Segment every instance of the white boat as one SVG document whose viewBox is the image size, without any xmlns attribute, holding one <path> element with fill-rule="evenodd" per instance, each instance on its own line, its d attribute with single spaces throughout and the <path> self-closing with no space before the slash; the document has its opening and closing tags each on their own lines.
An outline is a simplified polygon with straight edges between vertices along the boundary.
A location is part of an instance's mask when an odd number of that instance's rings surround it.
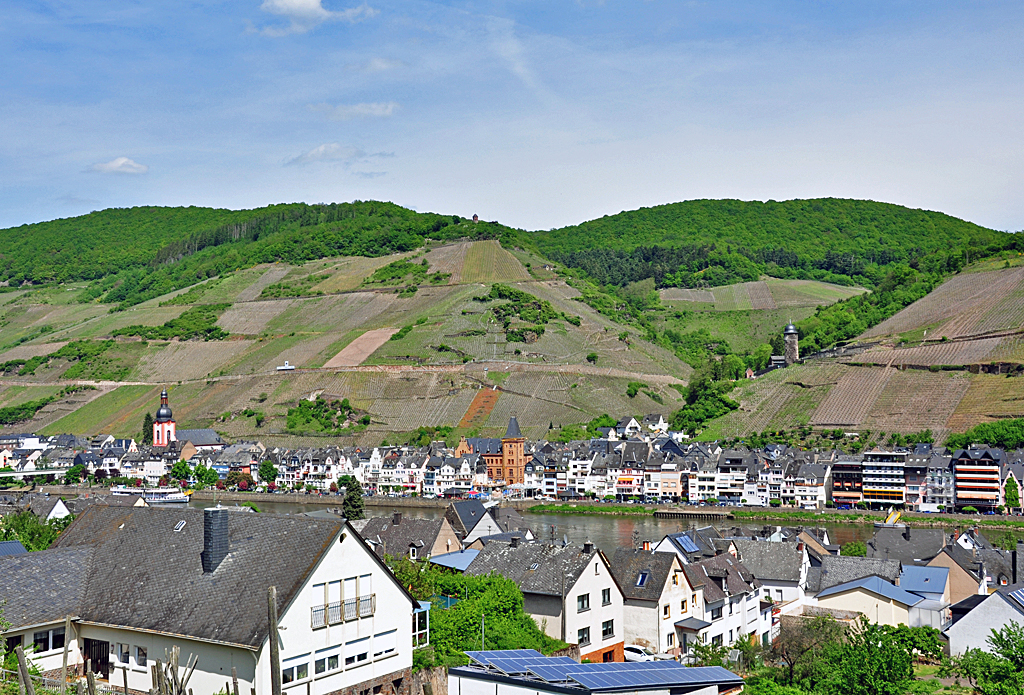
<svg viewBox="0 0 1024 695">
<path fill-rule="evenodd" d="M 123 486 L 116 486 L 111 488 L 111 493 L 115 495 L 142 495 L 145 502 L 149 505 L 187 505 L 190 496 L 176 487 L 138 488 Z"/>
</svg>

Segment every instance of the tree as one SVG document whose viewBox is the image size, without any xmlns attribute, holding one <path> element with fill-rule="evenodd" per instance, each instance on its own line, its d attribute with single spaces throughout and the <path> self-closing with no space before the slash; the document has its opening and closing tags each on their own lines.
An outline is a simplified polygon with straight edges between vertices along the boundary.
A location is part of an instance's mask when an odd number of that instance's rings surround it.
<svg viewBox="0 0 1024 695">
<path fill-rule="evenodd" d="M 1020 507 L 1020 501 L 1019 488 L 1017 483 L 1013 477 L 1008 477 L 1004 489 L 1006 506 L 1012 511 L 1014 509 Z"/>
<path fill-rule="evenodd" d="M 785 621 L 782 625 L 778 638 L 772 645 L 768 653 L 771 660 L 782 664 L 784 672 L 784 683 L 791 686 L 812 675 L 816 660 L 820 658 L 822 649 L 829 644 L 841 640 L 845 632 L 844 626 L 830 616 L 821 616 L 808 620 L 795 619 Z"/>
<path fill-rule="evenodd" d="M 599 355 L 595 352 L 591 352 L 586 356 L 586 360 L 592 364 L 596 364 Z"/>
<path fill-rule="evenodd" d="M 866 543 L 860 541 L 851 541 L 841 546 L 840 554 L 843 556 L 856 557 L 865 557 L 867 553 Z"/>
<path fill-rule="evenodd" d="M 143 421 L 141 439 L 143 444 L 152 445 L 153 441 L 153 429 L 154 419 L 151 413 L 147 412 L 144 416 Z"/>
<path fill-rule="evenodd" d="M 171 477 L 174 479 L 187 482 L 192 476 L 192 470 L 188 463 L 182 460 L 178 460 L 173 466 L 171 470 Z"/>
<path fill-rule="evenodd" d="M 247 490 L 252 488 L 255 486 L 255 482 L 250 474 L 239 471 L 230 471 L 226 479 L 226 481 L 228 486 L 235 486 L 242 490 Z"/>
<path fill-rule="evenodd" d="M 261 481 L 268 483 L 274 482 L 278 476 L 278 471 L 274 463 L 269 459 L 265 459 L 259 463 L 258 474 Z"/>
<path fill-rule="evenodd" d="M 912 640 L 893 639 L 886 626 L 872 624 L 862 616 L 859 622 L 847 631 L 847 640 L 829 644 L 822 650 L 825 664 L 823 680 L 816 689 L 824 695 L 905 695 L 908 685 L 914 680 Z"/>
<path fill-rule="evenodd" d="M 0 540 L 18 540 L 30 552 L 46 550 L 72 521 L 73 517 L 69 516 L 44 523 L 32 512 L 27 510 L 15 514 L 11 514 L 0 518 Z"/>
<path fill-rule="evenodd" d="M 193 474 L 198 486 L 207 487 L 214 485 L 219 481 L 219 475 L 217 471 L 211 468 L 206 467 L 201 461 L 195 467 Z"/>
<path fill-rule="evenodd" d="M 81 482 L 85 474 L 85 467 L 80 464 L 74 466 L 67 470 L 64 476 L 65 485 L 73 485 Z"/>
<path fill-rule="evenodd" d="M 350 521 L 364 518 L 364 503 L 362 495 L 362 489 L 359 481 L 353 476 L 347 475 L 340 477 L 338 481 L 341 487 L 346 488 L 346 493 L 342 504 L 343 514 Z"/>
</svg>

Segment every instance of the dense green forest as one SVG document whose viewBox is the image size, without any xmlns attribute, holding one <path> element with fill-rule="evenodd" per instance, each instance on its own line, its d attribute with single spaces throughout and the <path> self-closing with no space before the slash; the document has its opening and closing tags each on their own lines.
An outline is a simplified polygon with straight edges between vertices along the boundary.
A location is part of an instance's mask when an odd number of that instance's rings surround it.
<svg viewBox="0 0 1024 695">
<path fill-rule="evenodd" d="M 762 274 L 783 278 L 802 278 L 873 287 L 884 279 L 887 266 L 903 262 L 931 273 L 955 272 L 974 257 L 1021 244 L 1013 235 L 992 230 L 943 214 L 865 200 L 821 199 L 762 203 L 731 200 L 696 200 L 630 211 L 551 231 L 519 235 L 520 240 L 550 258 L 579 269 L 600 284 L 622 286 L 652 277 L 658 286 L 707 287 L 757 279 Z"/>
</svg>

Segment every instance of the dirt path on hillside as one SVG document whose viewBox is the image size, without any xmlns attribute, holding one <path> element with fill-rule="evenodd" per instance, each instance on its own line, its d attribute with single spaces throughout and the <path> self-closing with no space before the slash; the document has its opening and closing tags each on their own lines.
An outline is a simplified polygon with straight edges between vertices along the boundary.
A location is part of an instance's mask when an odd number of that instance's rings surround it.
<svg viewBox="0 0 1024 695">
<path fill-rule="evenodd" d="M 395 328 L 383 328 L 365 332 L 355 339 L 324 365 L 324 369 L 359 366 L 377 349 L 389 340 L 399 330 Z"/>
</svg>

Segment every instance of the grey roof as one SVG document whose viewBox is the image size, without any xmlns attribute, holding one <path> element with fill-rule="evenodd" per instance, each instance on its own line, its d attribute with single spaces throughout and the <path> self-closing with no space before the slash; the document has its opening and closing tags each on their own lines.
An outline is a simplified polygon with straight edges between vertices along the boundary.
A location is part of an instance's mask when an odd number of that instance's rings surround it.
<svg viewBox="0 0 1024 695">
<path fill-rule="evenodd" d="M 432 557 L 429 563 L 458 571 L 464 572 L 481 551 L 474 549 L 465 549 Z"/>
<path fill-rule="evenodd" d="M 692 586 L 703 586 L 705 603 L 722 600 L 729 596 L 748 593 L 762 585 L 741 562 L 729 554 L 708 558 L 682 567 Z"/>
<path fill-rule="evenodd" d="M 514 415 L 510 417 L 510 418 L 505 436 L 506 439 L 518 438 L 522 438 L 522 436 L 516 416 Z"/>
<path fill-rule="evenodd" d="M 4 587 L 6 602 L 4 609 L 5 616 L 15 628 L 25 627 L 63 620 L 68 615 L 77 615 L 85 590 L 92 563 L 93 549 L 86 547 L 76 547 L 19 554 L 0 558 L 0 586 Z"/>
<path fill-rule="evenodd" d="M 491 542 L 485 546 L 466 570 L 467 575 L 478 576 L 487 575 L 493 572 L 511 579 L 518 584 L 523 592 L 557 596 L 561 596 L 563 572 L 566 591 L 574 584 L 588 565 L 600 552 L 596 548 L 586 553 L 577 545 L 556 546 L 545 544 L 523 544 L 513 547 L 509 543 Z"/>
<path fill-rule="evenodd" d="M 502 542 L 510 542 L 513 538 L 517 538 L 521 541 L 526 540 L 524 533 L 517 530 L 509 532 L 489 535 L 490 536 L 482 536 L 477 539 L 483 546 L 495 541 Z"/>
<path fill-rule="evenodd" d="M 870 592 L 901 603 L 907 606 L 913 606 L 924 601 L 922 597 L 904 590 L 876 576 L 871 576 L 854 580 L 822 590 L 817 595 L 819 599 L 832 595 L 852 590 L 862 589 Z"/>
<path fill-rule="evenodd" d="M 901 562 L 894 560 L 845 556 L 824 556 L 822 560 L 820 582 L 820 590 L 824 590 L 834 586 L 872 575 L 878 576 L 891 583 L 897 580 L 902 570 Z"/>
<path fill-rule="evenodd" d="M 225 445 L 226 443 L 216 431 L 212 429 L 181 429 L 176 431 L 175 436 L 179 442 L 183 442 L 187 441 L 196 446 L 212 446 Z"/>
<path fill-rule="evenodd" d="M 943 594 L 948 580 L 949 568 L 945 567 L 936 567 L 904 565 L 901 572 L 899 586 L 903 590 L 918 594 Z"/>
<path fill-rule="evenodd" d="M 23 554 L 27 552 L 19 540 L 10 540 L 8 541 L 0 541 L 0 557 Z"/>
<path fill-rule="evenodd" d="M 628 599 L 651 601 L 659 601 L 672 569 L 677 560 L 673 553 L 656 553 L 626 548 L 618 548 L 611 559 L 611 570 L 624 595 Z M 638 586 L 639 575 L 644 572 L 648 573 L 648 577 L 643 586 Z"/>
<path fill-rule="evenodd" d="M 368 519 L 358 532 L 362 538 L 369 542 L 376 552 L 382 556 L 386 554 L 394 556 L 408 553 L 411 546 L 417 548 L 417 553 L 427 554 L 433 546 L 445 522 L 445 518 L 431 519 L 417 519 L 403 518 L 399 517 L 399 523 L 395 524 L 395 517 L 376 517 Z"/>
<path fill-rule="evenodd" d="M 927 529 L 904 527 L 906 528 L 883 528 L 877 529 L 872 539 L 867 542 L 867 557 L 897 560 L 902 563 L 912 564 L 916 561 L 928 561 L 935 557 L 945 547 L 946 535 L 942 529 Z"/>
<path fill-rule="evenodd" d="M 733 541 L 743 563 L 758 580 L 796 582 L 800 580 L 801 567 L 803 563 L 803 552 L 798 550 L 797 543 L 772 542 L 735 539 Z"/>
<path fill-rule="evenodd" d="M 452 525 L 455 530 L 461 533 L 467 534 L 471 532 L 488 511 L 479 500 L 465 500 L 463 501 L 453 502 L 448 506 L 445 516 Z"/>
<path fill-rule="evenodd" d="M 270 585 L 278 588 L 279 610 L 289 605 L 331 542 L 339 536 L 346 525 L 344 521 L 266 514 L 229 514 L 229 554 L 214 572 L 204 575 L 200 555 L 203 548 L 203 510 L 185 509 L 126 508 L 92 505 L 60 536 L 53 548 L 58 551 L 78 550 L 91 556 L 87 572 L 81 569 L 61 573 L 85 582 L 77 614 L 90 621 L 230 643 L 258 649 L 267 635 L 266 591 Z M 110 577 L 118 577 L 118 591 L 110 591 Z M 70 609 L 51 611 L 50 616 L 63 617 Z M 173 530 L 180 520 L 187 522 L 178 533 Z"/>
<path fill-rule="evenodd" d="M 498 526 L 503 532 L 518 531 L 532 531 L 522 515 L 514 507 L 494 507 L 490 511 Z"/>
</svg>

